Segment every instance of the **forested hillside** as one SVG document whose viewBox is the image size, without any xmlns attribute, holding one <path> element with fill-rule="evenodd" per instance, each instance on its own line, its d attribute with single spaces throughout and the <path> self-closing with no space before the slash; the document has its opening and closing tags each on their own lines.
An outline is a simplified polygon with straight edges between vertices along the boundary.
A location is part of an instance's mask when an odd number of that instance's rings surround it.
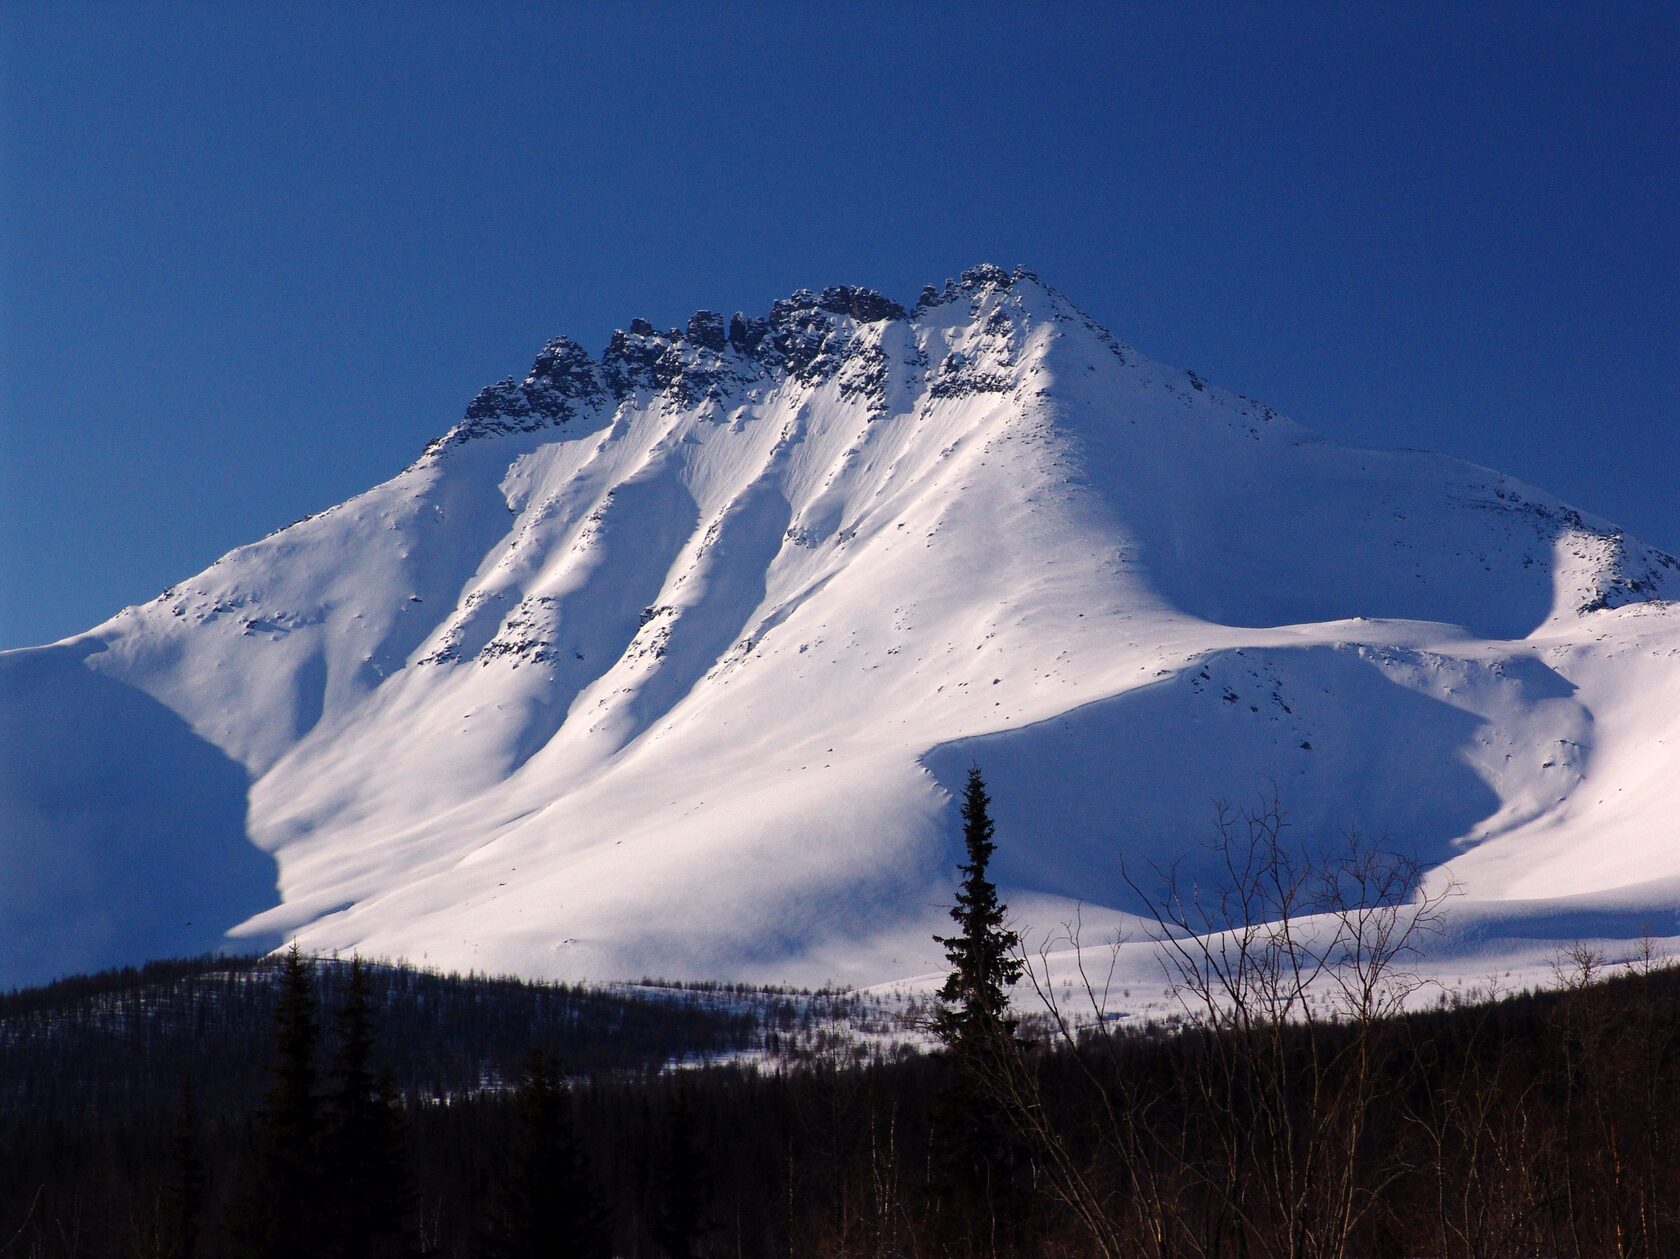
<svg viewBox="0 0 1680 1259">
<path fill-rule="evenodd" d="M 1606 982 L 1593 952 L 1578 949 L 1561 989 L 1374 1019 L 1174 1027 L 1028 1017 L 971 1081 L 950 1055 L 866 1047 L 873 1016 L 861 998 L 703 990 L 647 996 L 459 977 L 297 958 L 290 997 L 285 962 L 199 960 L 73 980 L 0 998 L 0 1255 L 46 1257 L 276 1254 L 277 1218 L 315 1238 L 308 1252 L 464 1256 L 494 1254 L 1008 1256 L 1667 1256 L 1680 1241 L 1680 973 L 1654 958 Z M 350 1209 L 373 1233 L 351 1250 L 332 1223 Z M 542 1249 L 557 1229 L 574 1249 Z M 301 1104 L 302 1127 L 279 1122 Z"/>
</svg>

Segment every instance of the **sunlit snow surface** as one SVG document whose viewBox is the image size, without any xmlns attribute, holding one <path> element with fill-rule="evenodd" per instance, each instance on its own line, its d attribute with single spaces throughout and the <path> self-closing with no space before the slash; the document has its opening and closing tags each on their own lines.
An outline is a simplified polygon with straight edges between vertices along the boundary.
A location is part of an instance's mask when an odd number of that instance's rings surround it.
<svg viewBox="0 0 1680 1259">
<path fill-rule="evenodd" d="M 1680 571 L 1672 559 L 1501 474 L 1439 456 L 1341 448 L 1255 403 L 1135 355 L 1032 277 L 979 268 L 904 318 L 791 306 L 808 343 L 784 363 L 705 335 L 632 331 L 619 359 L 559 369 L 564 407 L 498 419 L 488 404 L 389 483 L 230 555 L 156 599 L 62 645 L 0 655 L 0 983 L 244 941 L 404 957 L 423 964 L 569 978 L 701 977 L 878 984 L 933 971 L 958 848 L 950 788 L 978 761 L 997 797 L 1000 881 L 1029 935 L 1084 910 L 1107 930 L 1135 908 L 1118 868 L 1198 852 L 1218 797 L 1243 802 L 1274 786 L 1301 839 L 1354 827 L 1414 853 L 1462 887 L 1435 964 L 1475 976 L 1534 961 L 1572 938 L 1680 937 L 1680 777 L 1672 768 L 1680 724 Z"/>
</svg>

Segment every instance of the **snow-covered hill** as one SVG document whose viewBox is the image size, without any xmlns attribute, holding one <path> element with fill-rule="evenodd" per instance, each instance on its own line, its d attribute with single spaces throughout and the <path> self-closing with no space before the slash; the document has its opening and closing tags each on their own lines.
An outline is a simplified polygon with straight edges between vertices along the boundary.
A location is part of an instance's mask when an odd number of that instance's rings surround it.
<svg viewBox="0 0 1680 1259">
<path fill-rule="evenodd" d="M 1140 358 L 1029 273 L 980 266 L 907 310 L 865 289 L 799 292 L 759 319 L 697 313 L 681 331 L 632 322 L 597 360 L 564 338 L 547 345 L 526 378 L 484 389 L 459 423 L 392 481 L 249 546 L 85 635 L 0 658 L 0 983 L 244 939 L 557 977 L 703 976 L 878 982 L 933 969 L 956 853 L 950 786 L 977 759 L 997 796 L 1003 890 L 1027 925 L 1129 906 L 1117 862 L 1194 851 L 1218 797 L 1245 799 L 1273 781 L 1299 832 L 1384 832 L 1463 885 L 1452 948 L 1497 958 L 1577 936 L 1680 935 L 1680 778 L 1670 770 L 1680 726 L 1680 563 L 1499 473 L 1430 454 L 1347 449 L 1197 377 Z"/>
</svg>

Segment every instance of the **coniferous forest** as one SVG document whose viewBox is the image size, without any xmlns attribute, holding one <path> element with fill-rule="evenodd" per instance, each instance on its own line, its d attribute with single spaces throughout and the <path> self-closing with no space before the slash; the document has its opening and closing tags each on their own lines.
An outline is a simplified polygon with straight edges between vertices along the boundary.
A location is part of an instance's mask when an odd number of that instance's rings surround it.
<svg viewBox="0 0 1680 1259">
<path fill-rule="evenodd" d="M 963 798 L 966 853 L 946 947 L 951 977 L 921 1021 L 925 1050 L 867 1034 L 871 1011 L 850 995 L 704 986 L 596 989 L 437 974 L 350 959 L 204 958 L 89 976 L 0 996 L 0 1256 L 53 1256 L 1027 1256 L 1276 1259 L 1565 1256 L 1658 1259 L 1680 1253 L 1680 972 L 1649 949 L 1616 965 L 1584 946 L 1561 955 L 1557 988 L 1496 999 L 1417 1002 L 1403 958 L 1437 908 L 1406 863 L 1363 845 L 1309 859 L 1283 845 L 1275 809 L 1221 821 L 1220 845 L 1243 895 L 1206 899 L 1169 886 L 1150 900 L 1163 927 L 1185 927 L 1164 946 L 1185 1015 L 1153 1025 L 1118 1023 L 1047 983 L 1011 929 L 986 871 L 994 843 L 978 773 Z"/>
</svg>

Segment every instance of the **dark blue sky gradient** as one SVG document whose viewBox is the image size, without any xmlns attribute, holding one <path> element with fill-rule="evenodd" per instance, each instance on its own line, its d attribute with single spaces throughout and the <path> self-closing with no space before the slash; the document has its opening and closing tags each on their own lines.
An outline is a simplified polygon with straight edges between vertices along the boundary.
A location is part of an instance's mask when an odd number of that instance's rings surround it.
<svg viewBox="0 0 1680 1259">
<path fill-rule="evenodd" d="M 1437 449 L 1513 472 L 1670 549 L 1680 549 L 1675 471 L 1680 465 L 1680 10 L 1668 7 L 1036 6 L 86 5 L 15 0 L 0 8 L 0 646 L 44 641 L 85 628 L 268 531 L 389 477 L 456 418 L 478 386 L 525 369 L 543 339 L 564 331 L 595 347 L 634 315 L 668 326 L 700 306 L 761 312 L 794 287 L 865 283 L 902 299 L 978 260 L 1028 264 L 1141 351 L 1259 398 L 1343 441 Z"/>
</svg>

